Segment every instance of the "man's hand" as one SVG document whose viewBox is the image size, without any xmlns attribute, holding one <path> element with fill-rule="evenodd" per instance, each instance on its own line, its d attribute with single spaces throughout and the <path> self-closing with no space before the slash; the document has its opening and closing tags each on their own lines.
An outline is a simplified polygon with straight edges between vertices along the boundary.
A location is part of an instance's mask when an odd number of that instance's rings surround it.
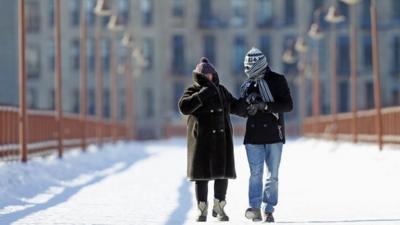
<svg viewBox="0 0 400 225">
<path fill-rule="evenodd" d="M 248 115 L 253 116 L 259 111 L 263 111 L 266 110 L 267 106 L 267 104 L 263 102 L 259 102 L 261 103 L 252 104 L 247 107 L 247 111 Z"/>
<path fill-rule="evenodd" d="M 255 105 L 249 105 L 247 108 L 247 113 L 249 116 L 253 116 L 257 113 L 257 109 Z"/>
<path fill-rule="evenodd" d="M 260 101 L 258 100 L 262 97 L 258 94 L 259 93 L 253 92 L 251 93 L 247 96 L 246 101 L 249 104 L 254 104 L 256 103 Z"/>
</svg>

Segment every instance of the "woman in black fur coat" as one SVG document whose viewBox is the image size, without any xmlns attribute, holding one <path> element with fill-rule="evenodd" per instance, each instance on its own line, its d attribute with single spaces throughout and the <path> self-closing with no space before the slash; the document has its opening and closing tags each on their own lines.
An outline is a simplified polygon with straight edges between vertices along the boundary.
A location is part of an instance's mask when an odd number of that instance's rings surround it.
<svg viewBox="0 0 400 225">
<path fill-rule="evenodd" d="M 196 195 L 199 211 L 199 215 L 196 221 L 206 221 L 208 204 L 207 203 L 208 181 L 214 180 L 214 203 L 212 215 L 222 221 L 230 220 L 224 211 L 226 190 L 228 185 L 228 179 L 235 179 L 236 177 L 232 137 L 233 133 L 230 117 L 230 112 L 244 117 L 246 113 L 246 103 L 238 100 L 232 96 L 226 88 L 219 83 L 218 75 L 212 64 L 209 63 L 207 58 L 203 57 L 193 72 L 193 78 L 194 84 L 188 87 L 185 91 L 179 102 L 179 108 L 182 114 L 188 115 L 187 122 L 187 143 L 188 148 L 187 173 L 188 179 L 195 182 Z"/>
</svg>

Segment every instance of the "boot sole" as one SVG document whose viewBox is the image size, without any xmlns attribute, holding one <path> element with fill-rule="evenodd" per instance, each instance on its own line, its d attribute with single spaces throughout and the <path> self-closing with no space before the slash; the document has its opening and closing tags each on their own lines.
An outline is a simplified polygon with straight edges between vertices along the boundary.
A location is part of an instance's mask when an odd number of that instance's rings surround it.
<svg viewBox="0 0 400 225">
<path fill-rule="evenodd" d="M 207 221 L 207 217 L 203 216 L 201 216 L 195 221 L 198 222 L 206 222 Z"/>
<path fill-rule="evenodd" d="M 262 218 L 256 218 L 256 215 L 254 213 L 250 212 L 246 212 L 245 215 L 246 218 L 249 219 L 250 219 L 254 222 L 258 222 L 262 221 Z"/>
<path fill-rule="evenodd" d="M 216 218 L 217 218 L 217 216 L 219 221 L 229 221 L 229 217 L 220 217 L 222 218 L 218 217 L 218 215 L 218 213 L 213 210 L 212 212 L 212 216 Z"/>
</svg>

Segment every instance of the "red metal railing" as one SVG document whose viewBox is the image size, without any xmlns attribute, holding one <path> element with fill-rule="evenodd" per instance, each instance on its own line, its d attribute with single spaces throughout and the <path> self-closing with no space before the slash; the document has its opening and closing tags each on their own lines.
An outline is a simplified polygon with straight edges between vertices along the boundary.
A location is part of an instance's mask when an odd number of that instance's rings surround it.
<svg viewBox="0 0 400 225">
<path fill-rule="evenodd" d="M 54 111 L 29 110 L 27 116 L 27 132 L 28 156 L 41 155 L 57 152 L 57 125 Z M 18 108 L 14 107 L 8 107 L 0 106 L 0 160 L 17 160 L 19 156 Z M 98 143 L 98 134 L 97 129 L 103 128 L 102 137 L 103 142 L 127 138 L 128 132 L 125 122 L 118 122 L 114 124 L 108 121 L 100 122 L 95 118 L 88 117 L 86 121 L 86 143 Z M 78 115 L 70 114 L 66 114 L 63 119 L 63 132 L 64 136 L 63 143 L 64 148 L 80 147 L 83 135 L 81 127 L 83 122 Z M 112 137 L 112 132 L 113 128 L 116 132 L 116 137 Z"/>
<path fill-rule="evenodd" d="M 333 119 L 331 115 L 316 117 L 310 117 L 305 119 L 303 126 L 303 132 L 305 136 L 329 138 L 334 138 L 335 129 L 339 139 L 352 140 L 352 131 L 351 127 L 352 121 L 352 113 L 342 113 L 338 115 L 337 125 L 333 124 Z M 382 138 L 384 143 L 389 143 L 400 144 L 400 107 L 390 107 L 382 109 Z M 376 142 L 378 139 L 378 135 L 376 131 L 375 116 L 376 118 L 376 110 L 367 110 L 363 111 L 358 111 L 357 114 L 356 140 L 368 142 Z"/>
</svg>

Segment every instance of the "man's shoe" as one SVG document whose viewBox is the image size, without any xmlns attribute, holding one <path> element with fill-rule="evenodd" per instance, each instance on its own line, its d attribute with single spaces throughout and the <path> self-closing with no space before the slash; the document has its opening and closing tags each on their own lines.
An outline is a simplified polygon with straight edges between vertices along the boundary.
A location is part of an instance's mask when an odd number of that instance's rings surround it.
<svg viewBox="0 0 400 225">
<path fill-rule="evenodd" d="M 275 221 L 272 213 L 266 212 L 265 215 L 265 222 L 270 223 L 276 222 Z"/>
<path fill-rule="evenodd" d="M 217 217 L 219 221 L 229 221 L 229 217 L 226 214 L 224 210 L 225 204 L 226 206 L 226 201 L 224 200 L 221 201 L 217 199 L 214 199 L 214 204 L 212 214 L 213 217 Z"/>
<path fill-rule="evenodd" d="M 262 219 L 261 210 L 258 208 L 248 208 L 245 213 L 245 217 L 248 219 L 250 219 L 254 222 L 258 222 L 263 220 Z"/>
<path fill-rule="evenodd" d="M 206 222 L 207 218 L 207 214 L 208 206 L 207 202 L 199 202 L 198 205 L 198 215 L 196 219 L 197 222 Z"/>
</svg>

